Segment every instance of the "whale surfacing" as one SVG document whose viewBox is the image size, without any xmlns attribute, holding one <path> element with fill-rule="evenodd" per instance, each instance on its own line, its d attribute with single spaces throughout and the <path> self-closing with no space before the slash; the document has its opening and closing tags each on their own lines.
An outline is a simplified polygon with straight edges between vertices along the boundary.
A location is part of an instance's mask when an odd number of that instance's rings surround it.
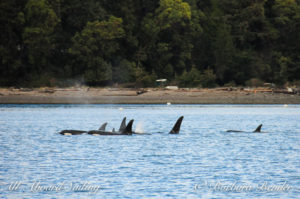
<svg viewBox="0 0 300 199">
<path fill-rule="evenodd" d="M 98 135 L 131 135 L 133 134 L 132 129 L 132 127 L 134 120 L 130 120 L 130 121 L 125 128 L 122 129 L 122 131 L 117 132 L 113 129 L 110 133 L 110 131 L 106 131 L 96 130 L 88 131 L 87 134 L 93 135 L 97 134 Z M 124 126 L 124 123 L 123 122 L 125 118 L 124 118 L 121 125 L 122 127 L 122 123 Z"/>
<path fill-rule="evenodd" d="M 119 128 L 119 132 L 122 132 L 126 127 L 126 117 L 124 117 Z"/>
<path fill-rule="evenodd" d="M 255 129 L 256 130 L 252 132 L 261 132 L 261 130 L 262 124 L 261 124 Z"/>
<path fill-rule="evenodd" d="M 106 127 L 108 123 L 107 122 L 101 125 L 101 127 L 97 130 L 104 131 L 105 131 Z"/>
<path fill-rule="evenodd" d="M 182 121 L 184 117 L 182 115 L 177 121 L 172 129 L 169 133 L 170 134 L 179 134 Z"/>
<path fill-rule="evenodd" d="M 59 133 L 59 134 L 64 135 L 80 135 L 86 133 L 86 131 L 78 130 L 64 130 L 60 132 Z"/>
<path fill-rule="evenodd" d="M 87 133 L 87 131 L 79 130 L 61 130 L 63 131 L 59 132 L 59 134 L 64 135 L 79 135 Z M 107 125 L 107 123 L 104 123 L 104 125 L 103 123 L 99 129 L 101 131 L 105 131 L 105 129 Z"/>
<path fill-rule="evenodd" d="M 148 133 L 144 133 L 134 132 L 132 129 L 133 124 L 134 120 L 130 120 L 128 124 L 126 126 L 126 117 L 124 117 L 122 121 L 118 131 L 116 131 L 113 127 L 112 131 L 106 131 L 106 129 L 107 123 L 102 124 L 100 128 L 97 130 L 84 131 L 80 130 L 64 130 L 59 133 L 62 135 L 78 135 L 86 133 L 90 135 L 110 135 L 108 136 L 115 135 L 131 135 L 135 134 L 146 135 L 151 135 Z M 178 119 L 169 133 L 170 134 L 179 134 L 181 125 L 184 117 L 182 116 L 178 118 Z"/>
<path fill-rule="evenodd" d="M 255 133 L 260 133 L 261 132 L 262 124 L 261 124 L 252 132 Z M 225 132 L 244 132 L 246 131 L 234 130 L 228 130 Z"/>
</svg>

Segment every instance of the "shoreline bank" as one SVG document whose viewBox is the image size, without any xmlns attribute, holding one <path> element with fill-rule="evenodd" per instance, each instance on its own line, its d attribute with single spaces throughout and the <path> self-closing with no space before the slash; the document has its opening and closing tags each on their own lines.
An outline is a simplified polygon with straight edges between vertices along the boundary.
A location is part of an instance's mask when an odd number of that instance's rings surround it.
<svg viewBox="0 0 300 199">
<path fill-rule="evenodd" d="M 300 95 L 298 94 L 275 93 L 268 90 L 257 90 L 253 89 L 249 90 L 243 90 L 239 89 L 233 90 L 224 88 L 208 89 L 182 89 L 176 90 L 154 89 L 125 89 L 103 88 L 68 88 L 64 89 L 54 88 L 24 89 L 0 88 L 0 104 L 165 104 L 169 102 L 172 104 L 300 104 Z"/>
</svg>

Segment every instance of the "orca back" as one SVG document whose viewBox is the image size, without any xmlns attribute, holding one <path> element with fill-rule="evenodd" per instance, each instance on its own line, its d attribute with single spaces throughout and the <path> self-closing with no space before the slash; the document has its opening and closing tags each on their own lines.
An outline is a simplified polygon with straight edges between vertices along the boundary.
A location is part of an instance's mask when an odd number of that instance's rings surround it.
<svg viewBox="0 0 300 199">
<path fill-rule="evenodd" d="M 235 130 L 228 130 L 225 132 L 243 132 L 245 131 Z"/>
<path fill-rule="evenodd" d="M 59 133 L 59 134 L 64 135 L 80 135 L 84 133 L 86 133 L 86 131 L 78 130 L 64 130 L 60 132 Z"/>
</svg>

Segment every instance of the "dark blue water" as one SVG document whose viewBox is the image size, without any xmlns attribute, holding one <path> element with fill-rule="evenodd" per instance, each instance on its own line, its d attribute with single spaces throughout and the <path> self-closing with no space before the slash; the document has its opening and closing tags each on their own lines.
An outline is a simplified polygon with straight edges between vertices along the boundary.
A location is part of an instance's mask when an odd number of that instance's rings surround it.
<svg viewBox="0 0 300 199">
<path fill-rule="evenodd" d="M 274 198 L 298 198 L 300 194 L 300 105 L 291 105 L 285 107 L 281 105 L 173 105 L 169 106 L 165 105 L 0 105 L 0 197 L 9 198 Z M 89 135 L 63 136 L 57 133 L 64 129 L 78 129 L 87 130 L 98 129 L 102 123 L 109 122 L 107 129 L 118 128 L 124 115 L 129 119 L 135 119 L 134 129 L 154 134 L 150 135 L 116 136 L 93 136 Z M 180 135 L 172 135 L 168 133 L 180 115 L 184 115 Z M 260 123 L 264 124 L 261 130 L 267 133 L 251 133 Z M 226 133 L 227 129 L 245 130 L 249 133 Z M 14 186 L 17 182 L 21 183 L 19 187 Z"/>
</svg>

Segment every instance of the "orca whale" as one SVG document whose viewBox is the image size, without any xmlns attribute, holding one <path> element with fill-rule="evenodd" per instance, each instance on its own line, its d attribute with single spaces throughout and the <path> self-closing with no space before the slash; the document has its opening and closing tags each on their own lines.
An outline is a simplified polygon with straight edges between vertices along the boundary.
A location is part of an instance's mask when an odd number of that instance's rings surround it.
<svg viewBox="0 0 300 199">
<path fill-rule="evenodd" d="M 253 132 L 253 133 L 257 133 L 261 132 L 262 124 L 260 124 Z M 228 130 L 225 132 L 244 132 L 246 131 L 234 130 Z"/>
<path fill-rule="evenodd" d="M 111 132 L 103 130 L 96 130 L 88 131 L 87 134 L 94 135 L 130 135 L 134 134 L 143 135 L 152 135 L 149 133 L 144 133 L 136 132 L 132 131 L 132 125 L 134 120 L 131 120 L 126 126 L 126 117 L 124 117 L 120 126 L 119 131 L 115 131 L 114 127 Z M 184 116 L 180 116 L 169 133 L 170 134 L 179 134 L 181 125 L 183 120 Z"/>
<path fill-rule="evenodd" d="M 64 135 L 80 135 L 86 133 L 87 133 L 87 131 L 79 130 L 61 130 L 63 131 L 59 132 L 59 134 Z M 105 124 L 102 124 L 100 128 L 98 129 L 104 132 L 107 125 L 107 123 L 103 123 Z"/>
<path fill-rule="evenodd" d="M 178 119 L 169 133 L 170 134 L 179 134 L 182 121 L 184 117 L 185 116 L 182 116 L 178 118 Z M 137 132 L 133 132 L 133 134 L 144 135 L 151 135 L 151 133 L 145 133 Z"/>
<path fill-rule="evenodd" d="M 105 123 L 97 130 L 99 131 L 95 130 L 90 131 L 86 132 L 91 135 L 111 135 L 122 134 L 122 133 L 126 127 L 126 117 L 124 117 L 121 123 L 118 132 L 117 130 L 116 132 L 114 127 L 111 132 L 107 131 L 105 131 L 105 126 L 106 128 L 107 123 Z"/>
<path fill-rule="evenodd" d="M 124 117 L 119 128 L 119 132 L 122 132 L 126 127 L 126 117 Z M 113 128 L 113 130 L 114 130 L 114 129 Z"/>
<path fill-rule="evenodd" d="M 145 135 L 151 135 L 148 133 L 144 133 L 134 132 L 132 129 L 132 127 L 134 120 L 130 120 L 130 121 L 126 126 L 126 117 L 124 117 L 122 121 L 118 131 L 114 131 L 116 130 L 113 127 L 112 131 L 107 131 L 105 130 L 107 125 L 107 123 L 102 124 L 100 128 L 97 130 L 86 131 L 78 130 L 64 130 L 60 132 L 60 134 L 65 135 L 78 135 L 86 133 L 90 135 L 130 135 L 134 134 Z M 182 116 L 178 118 L 178 119 L 169 133 L 170 134 L 179 134 L 181 125 L 184 117 Z"/>
<path fill-rule="evenodd" d="M 170 132 L 168 133 L 171 134 L 179 134 L 182 121 L 184 117 L 182 115 L 176 122 L 174 126 Z"/>
<path fill-rule="evenodd" d="M 113 129 L 111 132 L 103 130 L 92 130 L 87 132 L 87 134 L 94 135 L 131 135 L 133 134 L 132 129 L 132 127 L 134 120 L 130 120 L 130 121 L 125 127 L 124 129 L 124 125 L 125 123 L 123 121 L 127 120 L 126 119 L 125 117 L 122 122 L 120 128 L 121 129 L 118 129 L 122 131 L 117 132 Z"/>
<path fill-rule="evenodd" d="M 105 131 L 105 129 L 108 123 L 107 122 L 103 124 L 99 127 L 99 129 L 97 130 Z"/>
<path fill-rule="evenodd" d="M 59 134 L 64 135 L 80 135 L 86 133 L 86 131 L 80 130 L 64 130 L 60 132 L 59 133 Z"/>
</svg>

